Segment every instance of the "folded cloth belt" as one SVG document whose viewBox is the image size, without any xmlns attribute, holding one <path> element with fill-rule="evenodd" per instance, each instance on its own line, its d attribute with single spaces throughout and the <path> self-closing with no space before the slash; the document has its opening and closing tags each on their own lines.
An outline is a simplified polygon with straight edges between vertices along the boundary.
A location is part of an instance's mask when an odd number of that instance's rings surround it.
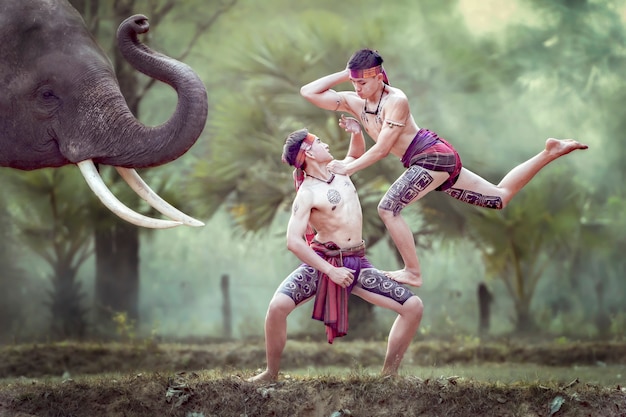
<svg viewBox="0 0 626 417">
<path fill-rule="evenodd" d="M 356 283 L 360 272 L 361 259 L 365 254 L 365 242 L 354 247 L 343 249 L 332 242 L 323 243 L 313 240 L 310 247 L 313 249 L 332 265 L 336 267 L 345 267 L 354 271 L 354 279 L 349 287 L 344 288 L 334 283 L 327 275 L 320 272 L 320 277 L 314 305 L 312 318 L 325 322 L 328 343 L 332 343 L 335 337 L 341 337 L 347 335 L 348 325 L 348 299 L 352 289 Z"/>
</svg>

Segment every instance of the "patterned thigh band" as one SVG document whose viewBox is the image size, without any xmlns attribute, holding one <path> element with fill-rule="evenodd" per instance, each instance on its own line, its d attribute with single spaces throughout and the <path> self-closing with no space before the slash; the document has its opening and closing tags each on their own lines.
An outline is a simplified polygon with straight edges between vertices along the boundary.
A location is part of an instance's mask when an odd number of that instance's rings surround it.
<svg viewBox="0 0 626 417">
<path fill-rule="evenodd" d="M 387 297 L 401 304 L 414 295 L 410 290 L 397 282 L 389 278 L 381 271 L 372 267 L 367 258 L 361 258 L 364 260 L 362 267 L 361 273 L 357 279 L 357 286 L 369 292 Z M 277 291 L 289 296 L 297 306 L 315 296 L 319 279 L 319 274 L 315 269 L 307 265 L 302 265 L 294 271 L 282 282 Z"/>
</svg>

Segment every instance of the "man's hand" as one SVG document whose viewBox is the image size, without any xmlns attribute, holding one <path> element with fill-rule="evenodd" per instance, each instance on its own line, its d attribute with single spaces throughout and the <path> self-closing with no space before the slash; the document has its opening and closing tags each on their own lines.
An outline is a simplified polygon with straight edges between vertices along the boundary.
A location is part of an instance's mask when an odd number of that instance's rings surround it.
<svg viewBox="0 0 626 417">
<path fill-rule="evenodd" d="M 329 278 L 336 284 L 344 288 L 346 288 L 350 286 L 354 279 L 354 270 L 344 267 L 334 267 L 328 274 Z"/>
<path fill-rule="evenodd" d="M 342 114 L 340 119 L 339 120 L 339 126 L 345 130 L 345 131 L 350 133 L 353 134 L 357 134 L 361 132 L 361 126 L 359 122 L 355 118 L 351 117 L 346 117 L 346 116 Z"/>
<path fill-rule="evenodd" d="M 347 167 L 345 162 L 338 160 L 333 160 L 329 162 L 327 166 L 330 172 L 337 174 L 344 175 L 349 175 L 347 172 Z"/>
</svg>

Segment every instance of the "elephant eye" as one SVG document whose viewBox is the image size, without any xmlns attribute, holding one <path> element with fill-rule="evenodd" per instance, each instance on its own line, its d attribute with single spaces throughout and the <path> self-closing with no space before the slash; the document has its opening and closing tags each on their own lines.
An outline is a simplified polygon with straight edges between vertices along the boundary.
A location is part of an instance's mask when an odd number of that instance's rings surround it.
<svg viewBox="0 0 626 417">
<path fill-rule="evenodd" d="M 33 92 L 33 98 L 46 101 L 52 99 L 56 99 L 58 98 L 55 94 L 51 84 L 47 82 L 43 82 L 37 86 Z"/>
<path fill-rule="evenodd" d="M 35 111 L 44 117 L 50 116 L 60 105 L 60 100 L 49 85 L 43 85 L 38 88 L 35 93 L 34 100 L 35 98 Z"/>
<path fill-rule="evenodd" d="M 40 97 L 44 99 L 45 100 L 56 99 L 57 97 L 51 89 L 45 89 L 40 92 Z"/>
</svg>

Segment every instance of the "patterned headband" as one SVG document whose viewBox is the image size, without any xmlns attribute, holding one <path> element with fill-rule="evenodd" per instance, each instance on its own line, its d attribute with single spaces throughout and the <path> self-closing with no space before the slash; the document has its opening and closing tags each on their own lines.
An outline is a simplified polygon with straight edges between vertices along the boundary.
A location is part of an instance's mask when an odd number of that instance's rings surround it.
<svg viewBox="0 0 626 417">
<path fill-rule="evenodd" d="M 293 166 L 296 168 L 301 168 L 304 163 L 305 159 L 305 152 L 309 150 L 317 137 L 308 132 L 306 138 L 302 142 L 299 150 L 294 161 Z"/>
<path fill-rule="evenodd" d="M 295 168 L 293 172 L 294 186 L 297 191 L 305 180 L 305 174 L 302 168 L 306 156 L 305 154 L 312 146 L 317 137 L 309 132 L 301 144 L 293 164 Z M 315 231 L 311 224 L 307 224 L 305 235 L 305 239 L 309 245 L 315 236 Z"/>
<path fill-rule="evenodd" d="M 385 83 L 389 85 L 388 78 L 382 64 L 371 68 L 363 69 L 350 69 L 350 76 L 352 79 L 367 78 L 375 77 L 379 74 L 383 74 L 383 79 Z"/>
</svg>

